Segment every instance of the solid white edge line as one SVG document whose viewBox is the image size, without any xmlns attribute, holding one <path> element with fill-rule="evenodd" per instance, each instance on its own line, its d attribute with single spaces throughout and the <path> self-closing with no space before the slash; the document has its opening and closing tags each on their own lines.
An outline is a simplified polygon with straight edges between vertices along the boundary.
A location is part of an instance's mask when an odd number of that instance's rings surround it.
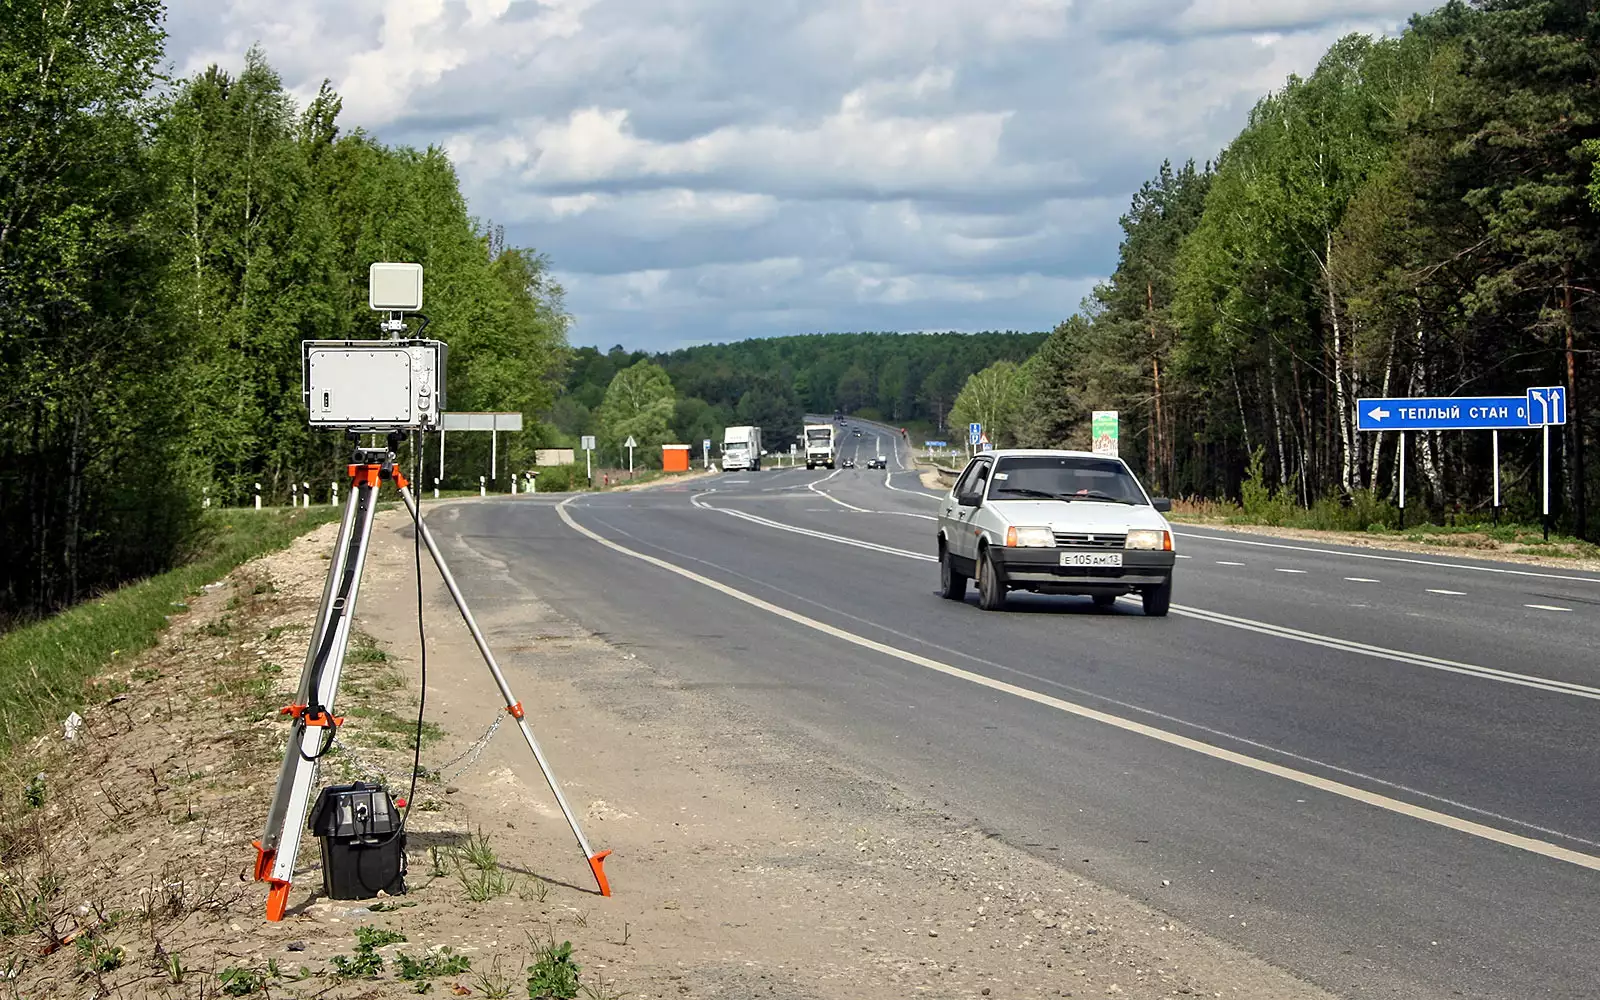
<svg viewBox="0 0 1600 1000">
<path fill-rule="evenodd" d="M 1316 553 L 1326 555 L 1403 563 L 1458 570 L 1482 572 L 1600 584 L 1600 577 L 1583 577 L 1497 567 L 1488 567 L 1368 553 L 1258 541 L 1246 539 L 1174 531 L 1177 536 L 1207 541 L 1212 541 Z"/>
<path fill-rule="evenodd" d="M 1562 607 L 1558 606 L 1541 604 L 1525 604 L 1524 607 L 1532 609 L 1543 610 L 1555 612 L 1572 612 L 1571 608 Z"/>
<path fill-rule="evenodd" d="M 1512 833 L 1245 754 L 959 668 L 943 662 L 864 637 L 775 604 L 662 559 L 625 547 L 577 523 L 567 510 L 570 498 L 554 508 L 568 527 L 604 547 L 702 585 L 735 600 L 858 647 L 964 681 L 1211 758 L 1474 837 L 1600 872 L 1600 858 L 1540 840 Z"/>
</svg>

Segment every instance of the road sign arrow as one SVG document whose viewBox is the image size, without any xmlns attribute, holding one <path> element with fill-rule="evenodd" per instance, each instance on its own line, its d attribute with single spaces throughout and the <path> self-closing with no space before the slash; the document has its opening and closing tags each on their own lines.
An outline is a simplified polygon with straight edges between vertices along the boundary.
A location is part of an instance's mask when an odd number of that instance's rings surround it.
<svg viewBox="0 0 1600 1000">
<path fill-rule="evenodd" d="M 1385 419 L 1391 415 L 1391 411 L 1381 408 L 1373 408 L 1368 414 L 1375 420 L 1381 420 Z"/>
</svg>

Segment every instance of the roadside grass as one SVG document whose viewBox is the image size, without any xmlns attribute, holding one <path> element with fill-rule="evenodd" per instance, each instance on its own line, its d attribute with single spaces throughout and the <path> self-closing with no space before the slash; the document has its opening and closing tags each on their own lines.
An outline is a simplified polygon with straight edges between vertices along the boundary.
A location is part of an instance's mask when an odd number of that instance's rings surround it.
<svg viewBox="0 0 1600 1000">
<path fill-rule="evenodd" d="M 1345 532 L 1448 549 L 1553 556 L 1578 559 L 1600 559 L 1600 545 L 1568 534 L 1553 531 L 1546 542 L 1541 524 L 1504 519 L 1496 525 L 1491 517 L 1477 512 L 1446 515 L 1445 524 L 1434 520 L 1415 522 L 1418 512 L 1408 508 L 1408 523 L 1401 528 L 1397 508 L 1359 494 L 1348 507 L 1330 499 L 1315 501 L 1309 509 L 1294 503 L 1270 503 L 1266 510 L 1251 511 L 1239 503 L 1193 497 L 1174 500 L 1170 519 L 1179 523 L 1276 527 L 1333 532 Z"/>
<path fill-rule="evenodd" d="M 60 720 L 85 702 L 88 680 L 120 657 L 126 658 L 152 646 L 171 615 L 186 608 L 186 599 L 254 557 L 283 548 L 300 535 L 339 517 L 341 508 L 328 506 L 305 509 L 277 508 L 267 510 L 233 509 L 207 511 L 201 535 L 184 566 L 125 586 L 47 619 L 23 625 L 0 635 L 0 750 L 6 751 Z"/>
</svg>

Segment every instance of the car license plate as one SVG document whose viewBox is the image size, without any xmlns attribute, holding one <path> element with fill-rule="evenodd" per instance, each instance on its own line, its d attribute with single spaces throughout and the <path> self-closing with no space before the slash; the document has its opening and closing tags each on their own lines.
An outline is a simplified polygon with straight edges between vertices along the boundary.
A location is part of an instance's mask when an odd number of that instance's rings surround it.
<svg viewBox="0 0 1600 1000">
<path fill-rule="evenodd" d="M 1119 568 L 1123 565 L 1121 553 L 1081 553 L 1065 552 L 1060 554 L 1060 565 L 1064 567 L 1108 567 Z"/>
</svg>

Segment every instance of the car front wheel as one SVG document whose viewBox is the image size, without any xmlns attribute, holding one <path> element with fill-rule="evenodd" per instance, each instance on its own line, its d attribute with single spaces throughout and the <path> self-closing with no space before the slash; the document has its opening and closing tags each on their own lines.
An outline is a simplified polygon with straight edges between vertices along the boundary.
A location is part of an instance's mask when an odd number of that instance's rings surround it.
<svg viewBox="0 0 1600 1000">
<path fill-rule="evenodd" d="M 1173 583 L 1170 575 L 1163 583 L 1144 589 L 1141 595 L 1144 613 L 1148 616 L 1164 617 L 1168 615 L 1171 600 Z"/>
<path fill-rule="evenodd" d="M 979 607 L 986 611 L 996 611 L 1004 608 L 1006 601 L 1006 586 L 998 579 L 998 572 L 991 555 L 987 549 L 979 557 L 978 575 Z"/>
</svg>

